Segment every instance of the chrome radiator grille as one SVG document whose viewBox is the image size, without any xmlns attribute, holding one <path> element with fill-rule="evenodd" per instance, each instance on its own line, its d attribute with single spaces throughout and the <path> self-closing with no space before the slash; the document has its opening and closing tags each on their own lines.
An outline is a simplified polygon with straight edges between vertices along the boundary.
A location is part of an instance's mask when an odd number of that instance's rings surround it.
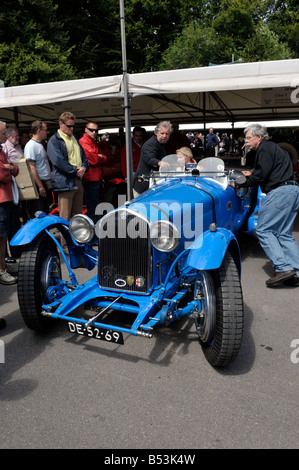
<svg viewBox="0 0 299 470">
<path fill-rule="evenodd" d="M 151 251 L 149 237 L 149 227 L 147 221 L 125 210 L 118 211 L 109 213 L 103 220 L 100 225 L 99 256 L 99 286 L 107 288 L 117 290 L 145 293 L 149 290 L 151 283 Z"/>
</svg>

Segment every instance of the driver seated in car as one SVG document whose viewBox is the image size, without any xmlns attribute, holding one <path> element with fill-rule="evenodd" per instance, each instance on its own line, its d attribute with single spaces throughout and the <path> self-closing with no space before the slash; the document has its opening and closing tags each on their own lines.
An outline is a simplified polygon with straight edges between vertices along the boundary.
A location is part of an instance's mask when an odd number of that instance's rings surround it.
<svg viewBox="0 0 299 470">
<path fill-rule="evenodd" d="M 178 159 L 178 163 L 179 167 L 177 171 L 181 171 L 181 169 L 186 167 L 187 164 L 192 163 L 196 164 L 196 160 L 194 160 L 192 152 L 190 148 L 186 147 L 181 147 L 180 149 L 176 150 L 176 152 Z"/>
</svg>

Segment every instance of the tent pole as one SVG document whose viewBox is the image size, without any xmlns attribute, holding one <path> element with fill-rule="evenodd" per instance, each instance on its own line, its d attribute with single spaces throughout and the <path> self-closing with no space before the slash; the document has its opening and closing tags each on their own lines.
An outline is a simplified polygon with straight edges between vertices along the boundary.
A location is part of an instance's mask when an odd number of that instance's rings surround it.
<svg viewBox="0 0 299 470">
<path fill-rule="evenodd" d="M 123 78 L 124 107 L 125 117 L 125 128 L 126 132 L 125 136 L 126 146 L 126 158 L 127 180 L 127 200 L 132 200 L 132 181 L 133 177 L 132 160 L 132 151 L 131 128 L 130 105 L 130 98 L 128 94 L 128 82 L 127 67 L 126 50 L 125 27 L 124 4 L 124 0 L 120 0 L 120 12 L 121 34 L 122 56 Z"/>
<path fill-rule="evenodd" d="M 206 94 L 207 93 L 203 92 L 203 115 L 204 133 L 204 144 L 203 146 L 204 156 L 206 156 Z"/>
</svg>

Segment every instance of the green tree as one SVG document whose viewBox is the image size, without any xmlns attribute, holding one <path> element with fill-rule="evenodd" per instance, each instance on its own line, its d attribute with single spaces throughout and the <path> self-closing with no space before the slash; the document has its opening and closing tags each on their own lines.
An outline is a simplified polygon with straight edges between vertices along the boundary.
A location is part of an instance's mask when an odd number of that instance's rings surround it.
<svg viewBox="0 0 299 470">
<path fill-rule="evenodd" d="M 115 0 L 105 0 L 105 2 L 98 0 L 87 0 L 83 2 L 80 0 L 55 0 L 58 4 L 58 15 L 63 22 L 65 31 L 67 31 L 68 37 L 67 47 L 72 49 L 70 57 L 71 64 L 78 72 L 79 78 L 85 78 L 118 74 L 122 73 L 122 61 L 121 46 L 120 23 L 119 2 Z"/>
<path fill-rule="evenodd" d="M 245 62 L 264 61 L 270 60 L 291 59 L 293 54 L 287 44 L 280 41 L 279 37 L 264 24 L 265 23 L 260 22 L 255 32 L 252 36 L 246 43 L 244 48 L 240 52 L 241 56 Z"/>
<path fill-rule="evenodd" d="M 82 77 L 101 76 L 122 73 L 122 64 L 119 1 L 114 0 L 98 1 L 65 0 L 58 2 L 58 8 L 59 18 L 63 19 L 65 29 L 69 35 L 68 47 L 73 47 L 70 59 L 73 66 Z M 128 0 L 124 2 L 125 12 L 127 56 L 127 68 L 130 73 L 148 71 L 158 69 L 163 51 L 168 48 L 170 43 L 188 22 L 192 19 L 197 19 L 204 10 L 202 6 L 206 3 L 202 0 Z"/>
<path fill-rule="evenodd" d="M 255 30 L 254 17 L 254 11 L 255 7 L 254 2 L 246 0 L 241 2 L 238 0 L 224 0 L 221 4 L 221 8 L 217 16 L 212 20 L 211 24 L 216 35 L 221 38 L 221 41 L 225 44 L 227 40 L 229 44 L 233 45 L 235 49 L 241 48 L 248 39 L 253 35 Z"/>
<path fill-rule="evenodd" d="M 132 0 L 126 3 L 125 13 L 126 17 L 127 45 L 128 69 L 131 73 L 136 72 L 150 71 L 159 69 L 162 55 L 168 49 L 170 45 L 181 32 L 183 27 L 200 16 L 206 2 L 197 0 Z"/>
<path fill-rule="evenodd" d="M 21 85 L 31 83 L 71 79 L 76 78 L 76 74 L 69 61 L 71 49 L 66 48 L 67 36 L 63 29 L 63 24 L 57 20 L 56 12 L 57 8 L 53 4 L 52 0 L 17 0 L 13 3 L 7 0 L 2 0 L 0 14 L 0 76 L 6 86 Z"/>
<path fill-rule="evenodd" d="M 210 63 L 219 64 L 230 62 L 233 55 L 236 60 L 242 58 L 244 62 L 270 60 L 287 59 L 292 57 L 292 53 L 287 43 L 282 41 L 267 25 L 263 16 L 266 15 L 266 6 L 263 2 L 244 0 L 225 0 L 216 6 L 216 2 L 209 2 L 203 21 L 196 21 L 186 26 L 176 38 L 168 49 L 164 51 L 160 65 L 161 70 L 167 69 L 186 68 L 196 66 L 206 66 Z"/>
<path fill-rule="evenodd" d="M 282 42 L 286 43 L 292 52 L 292 57 L 295 58 L 299 56 L 299 5 L 297 0 L 291 0 L 287 2 L 279 0 L 270 0 L 266 2 L 267 9 L 266 22 L 270 29 L 279 37 Z"/>
<path fill-rule="evenodd" d="M 212 28 L 208 27 L 203 28 L 196 24 L 191 23 L 183 29 L 182 33 L 178 36 L 171 46 L 164 52 L 160 66 L 160 70 L 177 69 L 183 68 L 198 67 L 208 65 L 211 59 L 217 63 L 218 63 L 218 59 L 222 64 L 224 58 L 221 50 L 219 50 L 214 35 L 214 31 Z"/>
</svg>

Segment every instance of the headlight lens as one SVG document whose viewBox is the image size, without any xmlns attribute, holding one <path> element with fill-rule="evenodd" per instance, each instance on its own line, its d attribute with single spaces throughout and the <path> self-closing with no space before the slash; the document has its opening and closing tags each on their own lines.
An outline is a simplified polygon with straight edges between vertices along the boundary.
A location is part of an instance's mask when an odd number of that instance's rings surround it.
<svg viewBox="0 0 299 470">
<path fill-rule="evenodd" d="M 151 225 L 150 230 L 150 235 L 151 241 L 155 248 L 160 251 L 171 251 L 175 249 L 179 242 L 179 233 L 177 228 L 171 223 L 167 221 L 157 221 Z"/>
<path fill-rule="evenodd" d="M 70 232 L 73 238 L 79 243 L 87 243 L 93 238 L 95 230 L 94 224 L 92 220 L 88 217 L 82 214 L 76 214 L 70 221 L 69 226 Z"/>
</svg>

